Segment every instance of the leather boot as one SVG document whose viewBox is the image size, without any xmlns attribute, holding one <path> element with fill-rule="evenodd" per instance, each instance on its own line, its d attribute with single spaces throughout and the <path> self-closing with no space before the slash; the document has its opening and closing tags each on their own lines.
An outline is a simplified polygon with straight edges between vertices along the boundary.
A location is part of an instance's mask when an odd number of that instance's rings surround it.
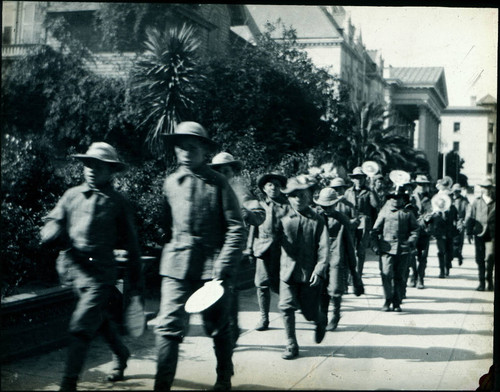
<svg viewBox="0 0 500 392">
<path fill-rule="evenodd" d="M 287 339 L 287 345 L 282 355 L 282 358 L 287 360 L 292 359 L 298 356 L 299 347 L 296 339 L 295 328 L 295 311 L 285 311 L 283 314 L 284 326 Z"/>
<path fill-rule="evenodd" d="M 77 391 L 77 378 L 71 377 L 63 377 L 60 387 L 59 391 L 69 392 L 73 392 Z"/>
<path fill-rule="evenodd" d="M 75 391 L 78 378 L 82 370 L 87 354 L 90 343 L 90 338 L 79 334 L 71 336 L 67 351 L 67 358 L 64 371 L 64 375 L 61 383 L 60 390 L 65 391 Z"/>
<path fill-rule="evenodd" d="M 268 329 L 269 323 L 270 298 L 270 288 L 257 288 L 257 295 L 261 318 L 259 322 L 255 328 L 258 331 L 264 331 Z"/>
<path fill-rule="evenodd" d="M 478 265 L 478 271 L 479 285 L 476 290 L 479 291 L 485 291 L 485 265 Z"/>
<path fill-rule="evenodd" d="M 342 297 L 338 296 L 339 297 L 334 297 L 332 298 L 333 310 L 333 316 L 326 328 L 327 331 L 334 331 L 337 327 L 341 316 L 340 315 L 340 310 Z"/>
<path fill-rule="evenodd" d="M 113 353 L 113 362 L 112 371 L 107 376 L 107 380 L 112 382 L 124 380 L 124 371 L 127 366 L 127 362 L 130 356 L 130 353 L 128 349 L 124 344 L 119 334 L 118 329 L 115 323 L 109 320 L 108 320 L 102 324 L 101 331 L 105 340 L 110 347 Z"/>
<path fill-rule="evenodd" d="M 157 336 L 157 342 L 158 352 L 157 369 L 154 386 L 154 391 L 170 391 L 175 376 L 178 359 L 180 340 L 170 337 Z"/>
<path fill-rule="evenodd" d="M 233 348 L 231 342 L 229 333 L 222 333 L 214 338 L 214 349 L 217 361 L 216 371 L 217 375 L 217 379 L 213 389 L 216 390 L 231 390 L 231 377 L 234 373 L 232 360 Z"/>
</svg>

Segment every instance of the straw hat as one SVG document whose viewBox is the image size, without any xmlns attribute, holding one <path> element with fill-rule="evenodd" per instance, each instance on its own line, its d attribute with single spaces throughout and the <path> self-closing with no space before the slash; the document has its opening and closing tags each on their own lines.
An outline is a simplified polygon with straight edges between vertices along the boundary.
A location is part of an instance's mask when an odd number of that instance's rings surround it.
<svg viewBox="0 0 500 392">
<path fill-rule="evenodd" d="M 118 154 L 115 148 L 107 143 L 103 142 L 93 142 L 89 147 L 85 154 L 74 154 L 73 157 L 78 159 L 82 161 L 94 160 L 98 160 L 112 165 L 115 171 L 120 171 L 126 168 L 125 163 L 121 162 L 118 156 Z"/>
<path fill-rule="evenodd" d="M 451 187 L 452 192 L 461 192 L 462 188 L 459 183 L 455 183 L 454 185 L 453 183 L 452 189 Z"/>
<path fill-rule="evenodd" d="M 444 212 L 448 210 L 449 210 L 450 207 L 452 202 L 449 196 L 445 193 L 438 193 L 432 197 L 431 202 L 434 211 Z"/>
<path fill-rule="evenodd" d="M 210 166 L 214 168 L 215 168 L 219 167 L 223 165 L 227 165 L 231 166 L 234 170 L 240 170 L 243 166 L 243 165 L 242 161 L 238 160 L 237 160 L 229 153 L 225 152 L 221 152 L 219 153 L 213 157 L 212 162 L 208 165 Z"/>
<path fill-rule="evenodd" d="M 184 139 L 187 137 L 193 137 L 199 140 L 204 142 L 212 151 L 218 149 L 218 144 L 209 138 L 207 132 L 204 127 L 200 124 L 196 122 L 190 121 L 186 121 L 180 123 L 176 125 L 174 132 L 170 134 L 164 134 L 166 139 L 174 144 L 178 143 L 180 139 Z"/>
<path fill-rule="evenodd" d="M 282 175 L 283 174 L 276 173 L 272 172 L 274 173 L 267 173 L 258 178 L 257 184 L 260 190 L 262 190 L 265 184 L 270 181 L 275 180 L 279 182 L 282 188 L 286 187 L 287 180 L 286 176 Z"/>
<path fill-rule="evenodd" d="M 484 178 L 477 184 L 481 187 L 490 188 L 494 186 L 493 182 L 491 178 Z"/>
<path fill-rule="evenodd" d="M 338 194 L 333 188 L 329 187 L 325 188 L 323 188 L 316 199 L 314 199 L 315 204 L 319 205 L 320 206 L 326 207 L 334 205 L 340 201 L 342 197 L 338 195 Z"/>
</svg>

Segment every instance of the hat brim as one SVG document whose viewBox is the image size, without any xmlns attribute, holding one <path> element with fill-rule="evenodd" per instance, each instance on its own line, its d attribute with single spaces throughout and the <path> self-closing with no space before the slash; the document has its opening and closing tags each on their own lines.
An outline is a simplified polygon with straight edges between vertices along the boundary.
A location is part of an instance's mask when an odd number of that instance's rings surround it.
<svg viewBox="0 0 500 392">
<path fill-rule="evenodd" d="M 265 184 L 270 181 L 274 180 L 278 181 L 281 185 L 282 189 L 286 187 L 287 177 L 283 175 L 275 174 L 266 174 L 259 178 L 257 183 L 258 187 L 262 190 Z"/>
<path fill-rule="evenodd" d="M 82 161 L 85 161 L 96 160 L 112 165 L 115 171 L 121 171 L 123 170 L 128 166 L 124 163 L 119 161 L 102 159 L 102 158 L 92 156 L 84 154 L 75 154 L 71 156 Z"/>
<path fill-rule="evenodd" d="M 201 136 L 190 134 L 163 134 L 163 137 L 170 143 L 175 144 L 173 145 L 178 144 L 180 140 L 190 139 L 189 138 L 198 140 L 204 143 L 210 150 L 214 151 L 218 149 L 219 145 L 219 144 L 212 140 L 208 138 Z"/>
<path fill-rule="evenodd" d="M 360 177 L 358 178 L 364 178 L 368 176 L 365 174 L 357 173 L 355 174 L 351 173 L 347 175 L 352 178 Z"/>
<path fill-rule="evenodd" d="M 332 206 L 338 203 L 342 198 L 342 196 L 336 199 L 329 202 L 322 202 L 321 200 L 315 199 L 314 202 L 315 204 L 323 207 L 327 207 Z"/>
<path fill-rule="evenodd" d="M 281 190 L 281 192 L 287 195 L 293 193 L 294 191 L 301 190 L 306 190 L 311 188 L 315 186 L 315 184 L 313 183 L 311 184 L 297 184 L 290 187 L 288 188 L 287 186 L 286 188 Z"/>
<path fill-rule="evenodd" d="M 239 160 L 233 160 L 235 161 L 231 161 L 222 163 L 211 163 L 207 165 L 215 169 L 222 166 L 227 165 L 231 166 L 232 167 L 236 170 L 241 170 L 243 167 L 243 162 Z"/>
</svg>

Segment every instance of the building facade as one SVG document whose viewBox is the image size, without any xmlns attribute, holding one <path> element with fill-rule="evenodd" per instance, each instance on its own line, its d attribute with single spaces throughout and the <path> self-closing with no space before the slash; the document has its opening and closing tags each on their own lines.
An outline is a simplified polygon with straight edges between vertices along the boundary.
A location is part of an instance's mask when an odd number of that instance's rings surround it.
<svg viewBox="0 0 500 392">
<path fill-rule="evenodd" d="M 441 151 L 444 155 L 450 151 L 456 151 L 465 162 L 461 173 L 467 176 L 469 185 L 476 185 L 487 176 L 496 181 L 497 119 L 497 102 L 490 94 L 477 101 L 472 97 L 470 106 L 449 107 L 443 111 L 441 118 Z"/>
</svg>

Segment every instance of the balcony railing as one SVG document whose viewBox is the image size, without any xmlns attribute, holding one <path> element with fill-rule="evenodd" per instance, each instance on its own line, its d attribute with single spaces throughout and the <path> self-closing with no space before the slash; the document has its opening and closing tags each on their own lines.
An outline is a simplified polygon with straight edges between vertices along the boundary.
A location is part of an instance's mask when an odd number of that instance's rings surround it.
<svg viewBox="0 0 500 392">
<path fill-rule="evenodd" d="M 14 44 L 12 45 L 2 45 L 2 58 L 16 58 L 24 56 L 31 50 L 32 50 L 43 45 L 39 44 Z"/>
</svg>

